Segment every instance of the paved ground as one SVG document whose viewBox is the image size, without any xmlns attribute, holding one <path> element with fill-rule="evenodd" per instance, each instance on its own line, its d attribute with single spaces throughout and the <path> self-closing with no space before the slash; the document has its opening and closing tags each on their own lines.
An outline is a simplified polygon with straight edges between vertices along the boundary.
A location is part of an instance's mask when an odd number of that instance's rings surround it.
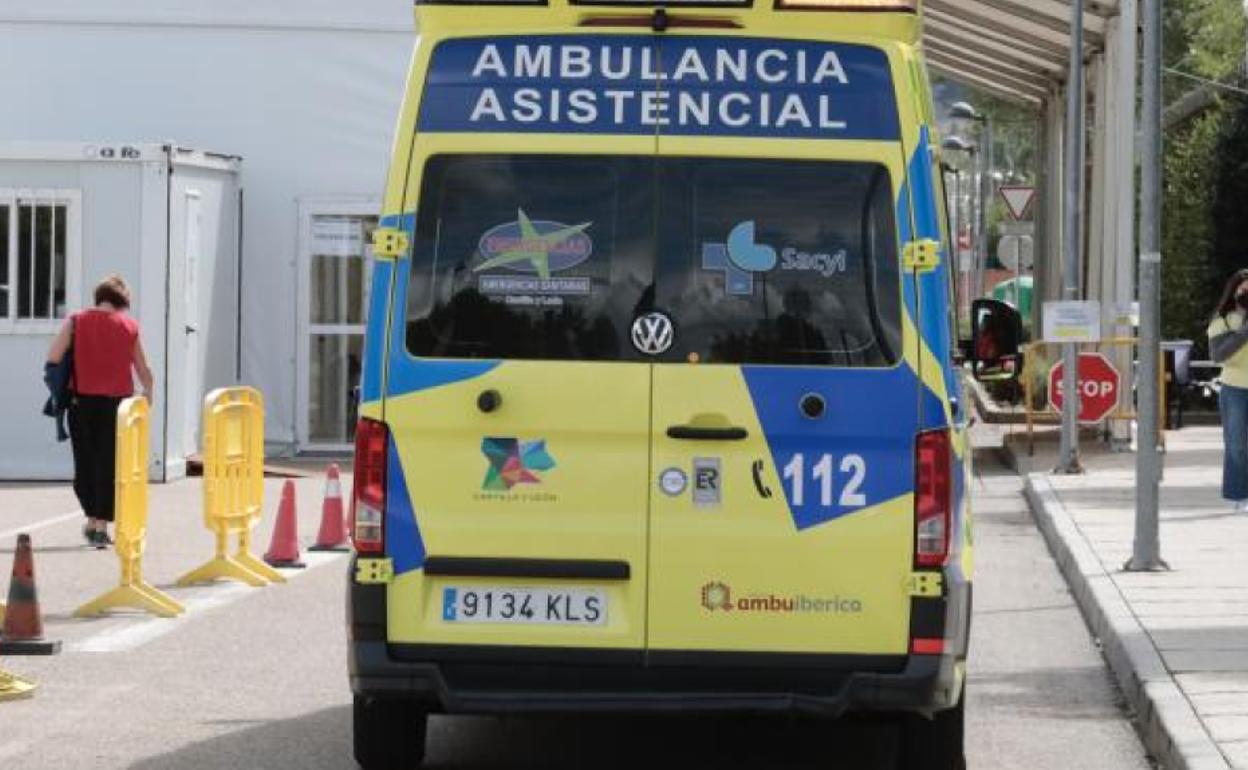
<svg viewBox="0 0 1248 770">
<path fill-rule="evenodd" d="M 1152 573 L 1125 573 L 1120 569 L 1131 553 L 1134 535 L 1135 491 L 1134 454 L 1085 453 L 1086 476 L 1049 476 L 1046 480 L 1075 526 L 1077 537 L 1086 542 L 1165 667 L 1161 674 L 1174 680 L 1200 721 L 1200 726 L 1214 741 L 1224 761 L 1204 766 L 1248 768 L 1248 590 L 1248 561 L 1243 554 L 1248 538 L 1248 515 L 1234 513 L 1220 495 L 1222 452 L 1220 427 L 1189 427 L 1169 432 L 1161 499 L 1160 550 L 1172 571 Z M 1053 463 L 1052 446 L 1044 446 L 1029 463 L 1025 457 L 1023 470 L 1047 471 Z"/>
<path fill-rule="evenodd" d="M 15 530 L 31 528 L 36 539 L 39 588 L 50 635 L 64 639 L 68 650 L 56 658 L 5 658 L 3 665 L 38 681 L 41 689 L 32 701 L 0 704 L 0 766 L 30 768 L 284 768 L 310 770 L 352 767 L 342 619 L 345 556 L 323 557 L 285 586 L 243 590 L 224 586 L 173 592 L 193 606 L 189 615 L 174 622 L 133 618 L 90 621 L 70 620 L 71 609 L 115 580 L 115 558 L 80 548 L 72 497 L 64 487 L 2 487 L 0 496 L 0 554 L 5 572 Z M 1142 770 L 1149 767 L 1099 656 L 1021 501 L 1017 476 L 981 462 L 982 483 L 976 484 L 978 563 L 968 719 L 970 767 L 997 770 Z M 819 723 L 722 719 L 607 719 L 511 720 L 436 718 L 431 735 L 429 765 L 436 768 L 575 767 L 638 767 L 677 762 L 688 768 L 887 768 L 896 742 L 892 724 L 871 722 Z M 162 586 L 209 555 L 212 541 L 200 526 L 197 482 L 154 487 L 148 576 Z M 302 533 L 314 534 L 321 490 L 318 479 L 299 480 Z M 270 499 L 275 501 L 280 482 L 270 483 Z M 257 539 L 267 545 L 267 523 Z"/>
</svg>

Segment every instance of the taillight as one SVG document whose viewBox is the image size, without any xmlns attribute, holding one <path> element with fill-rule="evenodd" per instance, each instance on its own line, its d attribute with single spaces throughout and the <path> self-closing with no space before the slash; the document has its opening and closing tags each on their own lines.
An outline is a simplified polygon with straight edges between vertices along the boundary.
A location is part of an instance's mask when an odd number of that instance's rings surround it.
<svg viewBox="0 0 1248 770">
<path fill-rule="evenodd" d="M 362 554 L 381 554 L 384 550 L 384 525 L 386 494 L 386 477 L 388 438 L 388 429 L 384 423 L 364 418 L 357 423 L 355 446 L 354 483 L 351 508 L 352 538 L 356 551 Z"/>
<path fill-rule="evenodd" d="M 950 435 L 946 429 L 919 433 L 916 444 L 915 531 L 915 548 L 914 559 L 916 567 L 942 567 L 948 559 L 952 524 L 952 449 Z"/>
</svg>

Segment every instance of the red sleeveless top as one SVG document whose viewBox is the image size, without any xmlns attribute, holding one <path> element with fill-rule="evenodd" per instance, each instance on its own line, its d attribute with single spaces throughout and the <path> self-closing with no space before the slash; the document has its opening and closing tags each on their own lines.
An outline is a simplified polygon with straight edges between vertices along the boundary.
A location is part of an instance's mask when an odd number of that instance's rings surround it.
<svg viewBox="0 0 1248 770">
<path fill-rule="evenodd" d="M 74 392 L 81 395 L 128 397 L 134 393 L 132 366 L 134 351 L 139 335 L 138 324 L 134 319 L 121 312 L 89 308 L 73 315 Z"/>
</svg>

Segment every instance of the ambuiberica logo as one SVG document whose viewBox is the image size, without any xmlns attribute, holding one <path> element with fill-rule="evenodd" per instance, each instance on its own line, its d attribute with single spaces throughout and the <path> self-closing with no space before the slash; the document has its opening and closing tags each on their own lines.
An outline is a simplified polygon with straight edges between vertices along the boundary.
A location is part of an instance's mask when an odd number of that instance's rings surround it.
<svg viewBox="0 0 1248 770">
<path fill-rule="evenodd" d="M 782 614 L 803 613 L 836 614 L 858 614 L 864 611 L 863 602 L 858 598 L 835 595 L 813 596 L 801 593 L 795 594 L 781 594 L 757 592 L 735 596 L 731 587 L 722 581 L 712 581 L 703 585 L 700 594 L 700 605 L 709 612 L 740 612 Z"/>
</svg>

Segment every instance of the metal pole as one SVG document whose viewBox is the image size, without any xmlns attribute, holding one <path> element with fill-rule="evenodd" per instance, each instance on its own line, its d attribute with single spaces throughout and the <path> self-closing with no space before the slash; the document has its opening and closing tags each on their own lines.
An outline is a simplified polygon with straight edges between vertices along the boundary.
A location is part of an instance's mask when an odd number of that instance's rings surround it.
<svg viewBox="0 0 1248 770">
<path fill-rule="evenodd" d="M 981 173 L 979 189 L 978 236 L 978 253 L 976 263 L 975 287 L 973 297 L 984 296 L 984 276 L 988 255 L 987 211 L 991 201 L 991 179 L 993 159 L 991 120 L 985 115 L 982 120 L 983 129 L 980 154 L 983 165 Z"/>
<path fill-rule="evenodd" d="M 975 174 L 980 164 L 980 159 L 978 149 L 973 147 L 969 150 L 971 157 L 971 166 L 968 175 L 968 189 L 964 192 L 965 200 L 963 226 L 966 230 L 969 244 L 970 262 L 969 268 L 964 274 L 964 281 L 966 286 L 968 319 L 970 315 L 971 304 L 975 297 L 973 283 L 977 268 L 978 241 L 976 232 L 977 212 L 975 204 L 977 198 L 978 180 Z"/>
<path fill-rule="evenodd" d="M 1067 110 L 1066 139 L 1063 150 L 1065 154 L 1065 183 L 1063 227 L 1064 242 L 1063 300 L 1070 301 L 1078 300 L 1080 243 L 1079 210 L 1083 131 L 1083 63 L 1082 59 L 1083 19 L 1083 0 L 1073 0 L 1071 7 L 1070 53 L 1067 84 Z M 1080 473 L 1078 425 L 1077 419 L 1080 408 L 1077 380 L 1078 351 L 1076 343 L 1065 343 L 1063 347 L 1063 401 L 1060 454 L 1055 473 Z"/>
<path fill-rule="evenodd" d="M 1142 7 L 1143 43 L 1141 125 L 1141 206 L 1139 224 L 1139 281 L 1140 325 L 1138 387 L 1138 423 L 1136 489 L 1136 522 L 1133 554 L 1125 569 L 1142 571 L 1169 568 L 1160 556 L 1158 519 L 1161 458 L 1158 446 L 1159 432 L 1160 285 L 1161 149 L 1161 66 L 1162 0 L 1144 0 Z"/>
<path fill-rule="evenodd" d="M 955 284 L 960 289 L 963 284 L 964 273 L 961 258 L 961 249 L 960 244 L 963 215 L 962 214 L 962 173 L 960 168 L 954 171 L 953 232 L 953 257 Z M 960 322 L 963 318 L 963 299 L 960 295 L 964 292 L 959 290 L 957 317 Z"/>
</svg>

